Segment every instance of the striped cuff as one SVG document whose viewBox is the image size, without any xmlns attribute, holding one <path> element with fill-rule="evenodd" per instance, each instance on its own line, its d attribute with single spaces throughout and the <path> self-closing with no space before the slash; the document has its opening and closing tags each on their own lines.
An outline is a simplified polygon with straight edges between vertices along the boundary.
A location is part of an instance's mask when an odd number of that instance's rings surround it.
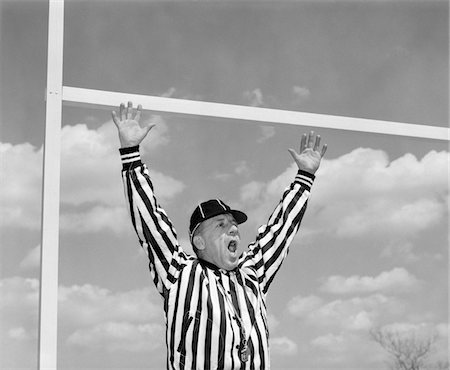
<svg viewBox="0 0 450 370">
<path fill-rule="evenodd" d="M 141 165 L 142 164 L 139 151 L 139 145 L 131 147 L 121 148 L 119 150 L 121 157 L 121 161 L 123 166 L 123 170 L 128 170 Z"/>
<path fill-rule="evenodd" d="M 308 191 L 310 191 L 314 181 L 315 177 L 315 175 L 305 171 L 299 170 L 296 176 L 295 181 L 306 187 Z"/>
</svg>

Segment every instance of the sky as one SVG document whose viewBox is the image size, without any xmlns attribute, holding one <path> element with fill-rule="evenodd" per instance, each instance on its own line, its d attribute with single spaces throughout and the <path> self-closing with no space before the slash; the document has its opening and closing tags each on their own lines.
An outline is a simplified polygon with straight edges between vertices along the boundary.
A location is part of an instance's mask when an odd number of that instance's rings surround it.
<svg viewBox="0 0 450 370">
<path fill-rule="evenodd" d="M 438 126 L 448 126 L 449 39 L 448 2 L 442 1 L 168 1 L 71 1 L 66 1 L 64 51 L 64 85 L 104 90 Z M 272 369 L 386 369 L 389 356 L 371 339 L 369 331 L 380 328 L 422 338 L 435 337 L 430 363 L 447 360 L 448 334 L 449 146 L 445 141 L 315 128 L 329 147 L 314 184 L 308 209 L 289 253 L 268 294 Z M 162 369 L 165 365 L 163 302 L 153 287 L 146 260 L 129 221 L 121 183 L 117 133 L 107 108 L 64 105 L 62 128 L 58 337 L 58 367 L 62 369 Z M 1 0 L 0 92 L 1 98 L 0 147 L 0 368 L 37 368 L 37 353 L 43 135 L 44 131 L 47 36 L 47 2 Z M 187 233 L 189 216 L 199 201 L 218 197 L 249 214 L 249 221 L 240 227 L 244 245 L 252 242 L 259 225 L 263 224 L 297 171 L 287 148 L 298 149 L 301 135 L 311 128 L 145 111 L 144 118 L 157 124 L 141 147 L 142 158 L 149 166 L 158 198 L 176 227 L 182 246 L 190 252 Z"/>
</svg>

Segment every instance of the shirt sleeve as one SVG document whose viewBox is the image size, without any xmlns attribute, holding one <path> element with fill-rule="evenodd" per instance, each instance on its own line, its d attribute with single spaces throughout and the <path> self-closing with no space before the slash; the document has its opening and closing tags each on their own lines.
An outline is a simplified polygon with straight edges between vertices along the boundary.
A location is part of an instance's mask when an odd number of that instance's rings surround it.
<svg viewBox="0 0 450 370">
<path fill-rule="evenodd" d="M 261 226 L 258 230 L 256 241 L 249 246 L 249 249 L 243 260 L 243 266 L 247 265 L 255 269 L 260 285 L 264 294 L 266 294 L 271 283 L 282 263 L 287 255 L 289 246 L 298 230 L 306 208 L 311 189 L 315 176 L 305 171 L 298 171 L 294 181 L 284 192 L 280 201 L 268 220 L 267 224 Z"/>
<path fill-rule="evenodd" d="M 154 282 L 159 293 L 164 296 L 178 277 L 184 261 L 188 258 L 184 253 L 178 242 L 176 231 L 166 213 L 157 202 L 147 166 L 140 161 L 139 146 L 120 149 L 122 164 L 122 178 L 126 197 L 132 222 L 140 243 L 149 258 L 149 266 Z"/>
</svg>

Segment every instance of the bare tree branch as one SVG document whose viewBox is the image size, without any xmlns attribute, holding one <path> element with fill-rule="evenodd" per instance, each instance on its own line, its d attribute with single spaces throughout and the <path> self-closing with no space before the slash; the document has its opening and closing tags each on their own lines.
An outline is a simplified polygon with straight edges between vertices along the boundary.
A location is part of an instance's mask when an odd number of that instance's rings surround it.
<svg viewBox="0 0 450 370">
<path fill-rule="evenodd" d="M 429 355 L 436 340 L 436 335 L 431 335 L 419 336 L 417 332 L 413 331 L 402 332 L 398 331 L 383 329 L 374 329 L 370 331 L 371 338 L 392 356 L 392 369 L 397 370 L 425 370 L 426 359 Z"/>
</svg>

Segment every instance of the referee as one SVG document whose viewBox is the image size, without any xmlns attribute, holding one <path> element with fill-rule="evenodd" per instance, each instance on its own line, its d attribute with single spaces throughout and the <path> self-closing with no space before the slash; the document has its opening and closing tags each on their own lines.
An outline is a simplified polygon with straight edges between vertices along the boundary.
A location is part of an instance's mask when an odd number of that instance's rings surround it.
<svg viewBox="0 0 450 370">
<path fill-rule="evenodd" d="M 121 103 L 118 113 L 112 112 L 113 120 L 118 129 L 121 147 L 120 152 L 123 166 L 122 177 L 132 222 L 142 247 L 148 255 L 150 271 L 156 288 L 163 298 L 166 324 L 167 369 L 270 369 L 269 344 L 269 329 L 267 319 L 266 296 L 271 283 L 286 255 L 304 214 L 316 172 L 327 148 L 326 144 L 321 147 L 320 136 L 315 136 L 313 132 L 302 136 L 299 154 L 290 148 L 289 151 L 298 166 L 298 172 L 292 183 L 284 192 L 280 201 L 265 225 L 259 227 L 256 239 L 242 255 L 237 254 L 240 241 L 239 225 L 247 220 L 245 213 L 231 208 L 220 199 L 212 199 L 199 204 L 191 214 L 189 232 L 195 255 L 187 255 L 179 245 L 176 232 L 170 220 L 155 198 L 153 186 L 148 169 L 140 160 L 139 145 L 154 125 L 140 125 L 141 106 L 134 110 L 130 101 L 127 106 Z"/>
</svg>

